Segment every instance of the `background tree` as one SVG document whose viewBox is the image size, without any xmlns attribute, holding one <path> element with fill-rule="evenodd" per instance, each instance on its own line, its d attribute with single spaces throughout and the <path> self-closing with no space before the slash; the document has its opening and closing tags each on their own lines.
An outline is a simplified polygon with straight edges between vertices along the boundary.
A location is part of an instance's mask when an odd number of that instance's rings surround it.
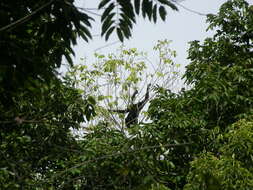
<svg viewBox="0 0 253 190">
<path fill-rule="evenodd" d="M 252 131 L 253 131 L 252 121 L 240 120 L 229 127 L 226 134 L 218 136 L 216 142 L 220 144 L 220 155 L 218 156 L 211 153 L 203 153 L 196 159 L 191 163 L 191 170 L 188 176 L 188 184 L 183 188 L 187 190 L 198 189 L 205 189 L 209 190 L 216 189 L 252 189 L 253 185 L 252 155 L 253 135 Z"/>
<path fill-rule="evenodd" d="M 210 25 L 209 29 L 217 29 L 214 37 L 206 39 L 201 45 L 199 41 L 192 41 L 189 51 L 189 58 L 191 62 L 187 67 L 184 77 L 187 83 L 193 86 L 191 89 L 186 91 L 182 91 L 178 94 L 172 93 L 164 89 L 158 89 L 158 95 L 156 99 L 152 101 L 149 110 L 150 117 L 154 121 L 152 130 L 160 131 L 153 139 L 158 139 L 154 142 L 192 142 L 193 144 L 187 148 L 178 149 L 167 152 L 167 159 L 174 163 L 175 167 L 171 172 L 171 178 L 169 187 L 173 189 L 181 189 L 186 185 L 186 180 L 190 167 L 190 163 L 194 158 L 195 160 L 192 164 L 192 173 L 189 174 L 189 180 L 186 189 L 218 189 L 241 188 L 243 189 L 252 188 L 252 178 L 248 169 L 235 159 L 231 158 L 236 152 L 230 152 L 230 157 L 221 152 L 224 143 L 216 140 L 225 136 L 233 134 L 229 131 L 230 125 L 242 118 L 250 116 L 252 112 L 252 38 L 244 38 L 243 35 L 251 33 L 252 23 L 252 8 L 246 1 L 240 0 L 231 0 L 222 5 L 217 15 L 209 15 L 208 18 Z M 251 148 L 251 137 L 240 132 L 240 137 L 242 141 L 238 141 L 238 146 L 247 142 L 249 145 L 240 154 L 247 155 Z M 209 174 L 213 172 L 225 172 L 217 178 L 212 179 Z M 239 169 L 232 174 L 229 170 L 232 167 L 231 163 L 235 163 L 234 168 Z M 239 122 L 246 130 L 250 130 L 247 125 Z M 245 184 L 240 180 L 245 177 Z M 238 184 L 234 185 L 237 181 L 238 179 Z"/>
<path fill-rule="evenodd" d="M 141 52 L 134 48 L 127 48 L 122 46 L 116 53 L 111 53 L 107 56 L 101 54 L 95 53 L 96 61 L 91 66 L 87 63 L 73 66 L 67 73 L 66 76 L 71 83 L 71 85 L 77 88 L 87 95 L 91 93 L 97 102 L 96 111 L 97 115 L 95 120 L 93 119 L 90 124 L 95 125 L 102 120 L 108 124 L 108 127 L 115 127 L 124 133 L 126 125 L 125 120 L 132 106 L 143 101 L 147 102 L 154 97 L 154 93 L 152 90 L 155 86 L 159 85 L 172 90 L 177 90 L 180 75 L 179 70 L 180 65 L 173 62 L 176 52 L 170 48 L 170 41 L 164 40 L 158 42 L 153 49 L 157 52 L 157 57 L 155 62 L 151 62 L 148 57 L 147 53 Z M 145 109 L 140 113 L 139 121 L 143 122 L 145 118 Z M 146 88 L 150 85 L 149 90 Z"/>
</svg>

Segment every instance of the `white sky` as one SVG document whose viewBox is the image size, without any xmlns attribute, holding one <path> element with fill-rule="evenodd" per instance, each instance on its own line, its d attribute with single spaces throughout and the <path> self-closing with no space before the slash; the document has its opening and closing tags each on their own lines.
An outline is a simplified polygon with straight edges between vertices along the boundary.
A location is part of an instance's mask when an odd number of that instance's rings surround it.
<svg viewBox="0 0 253 190">
<path fill-rule="evenodd" d="M 149 22 L 148 19 L 145 20 L 141 18 L 137 18 L 137 24 L 133 26 L 132 37 L 130 40 L 126 40 L 124 43 L 127 47 L 132 48 L 134 47 L 141 51 L 145 51 L 152 56 L 152 49 L 157 40 L 169 39 L 173 41 L 171 48 L 177 51 L 178 56 L 176 62 L 184 66 L 188 64 L 187 56 L 188 42 L 194 40 L 202 40 L 212 35 L 212 32 L 206 32 L 207 25 L 205 21 L 206 17 L 188 11 L 178 6 L 179 12 L 168 9 L 168 13 L 166 22 L 161 21 L 161 19 L 155 24 Z M 77 64 L 81 63 L 80 58 L 86 57 L 88 62 L 93 61 L 93 55 L 95 50 L 106 45 L 118 41 L 115 33 L 107 42 L 98 36 L 96 36 L 88 43 L 82 40 L 78 40 L 78 44 L 75 48 L 76 55 L 74 63 Z M 219 7 L 227 0 L 183 0 L 180 4 L 188 8 L 205 14 L 212 13 L 217 13 Z M 97 6 L 98 0 L 89 1 L 87 0 L 77 0 L 76 3 L 79 7 L 88 8 L 93 8 Z M 120 46 L 120 42 L 115 44 L 98 50 L 98 52 L 107 54 L 108 53 L 113 52 Z M 93 35 L 100 34 L 100 17 L 93 15 L 91 16 L 98 19 L 93 24 L 92 33 Z"/>
</svg>

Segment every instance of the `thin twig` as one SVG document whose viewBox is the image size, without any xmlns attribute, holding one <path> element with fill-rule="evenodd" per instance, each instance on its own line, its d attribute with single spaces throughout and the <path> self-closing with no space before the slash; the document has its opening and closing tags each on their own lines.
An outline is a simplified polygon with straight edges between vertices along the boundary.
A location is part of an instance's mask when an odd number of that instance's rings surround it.
<svg viewBox="0 0 253 190">
<path fill-rule="evenodd" d="M 94 10 L 95 9 L 88 8 L 84 8 L 76 6 L 68 2 L 64 1 L 64 3 L 68 5 L 76 8 L 83 11 L 87 12 L 96 16 L 102 17 L 101 16 L 103 15 L 94 12 L 90 10 Z"/>
<path fill-rule="evenodd" d="M 104 46 L 102 46 L 98 48 L 97 48 L 93 51 L 96 52 L 101 49 L 111 46 L 120 42 L 118 39 L 117 41 L 110 43 Z"/>
<path fill-rule="evenodd" d="M 197 14 L 201 16 L 206 16 L 209 14 L 202 13 L 191 9 L 183 5 L 175 0 L 172 0 L 172 2 L 173 2 L 184 9 L 192 13 Z"/>
</svg>

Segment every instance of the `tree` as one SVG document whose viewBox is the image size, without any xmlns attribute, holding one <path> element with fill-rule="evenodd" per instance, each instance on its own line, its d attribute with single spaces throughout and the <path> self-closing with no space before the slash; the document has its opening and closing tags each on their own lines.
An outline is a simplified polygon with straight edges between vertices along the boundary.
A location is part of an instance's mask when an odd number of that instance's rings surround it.
<svg viewBox="0 0 253 190">
<path fill-rule="evenodd" d="M 253 170 L 252 166 L 253 162 L 251 155 L 252 155 L 253 135 L 253 128 L 252 121 L 241 120 L 229 127 L 226 134 L 218 136 L 216 143 L 217 142 L 221 144 L 219 157 L 211 153 L 203 153 L 191 163 L 191 170 L 188 176 L 188 183 L 185 187 L 184 190 L 201 189 L 205 189 L 209 190 L 216 189 L 225 189 L 223 190 L 232 189 L 253 189 Z"/>
<path fill-rule="evenodd" d="M 70 68 L 65 77 L 70 81 L 72 86 L 77 88 L 87 95 L 92 94 L 97 103 L 96 110 L 97 116 L 90 123 L 91 125 L 95 125 L 102 120 L 108 124 L 108 127 L 113 127 L 125 133 L 127 120 L 133 121 L 128 117 L 132 114 L 131 112 L 138 111 L 134 118 L 142 123 L 145 119 L 145 112 L 146 108 L 142 109 L 154 96 L 153 90 L 155 86 L 160 85 L 164 86 L 166 88 L 174 90 L 177 88 L 177 81 L 179 77 L 179 64 L 175 64 L 173 59 L 176 55 L 176 52 L 170 48 L 170 41 L 166 40 L 158 41 L 153 50 L 158 54 L 154 62 L 150 61 L 147 53 L 138 51 L 136 48 L 132 48 L 120 47 L 116 52 L 106 55 L 95 53 L 96 63 L 90 64 L 85 62 Z"/>
<path fill-rule="evenodd" d="M 246 1 L 240 0 L 231 0 L 222 5 L 218 14 L 208 16 L 208 20 L 210 24 L 209 29 L 217 29 L 214 37 L 206 39 L 201 45 L 199 41 L 192 41 L 189 51 L 189 58 L 191 62 L 187 67 L 184 77 L 186 82 L 193 87 L 188 90 L 183 90 L 177 94 L 164 89 L 158 89 L 157 97 L 151 103 L 149 110 L 150 117 L 153 121 L 153 129 L 160 132 L 153 138 L 157 138 L 156 142 L 191 142 L 192 146 L 167 152 L 167 159 L 174 163 L 175 167 L 172 171 L 169 187 L 173 189 L 181 189 L 188 183 L 185 189 L 229 189 L 252 188 L 252 183 L 251 168 L 249 171 L 242 162 L 230 157 L 236 153 L 232 151 L 227 156 L 222 150 L 224 146 L 218 139 L 224 136 L 231 135 L 230 126 L 242 118 L 249 117 L 252 113 L 252 57 L 252 37 L 250 37 L 252 26 L 252 8 Z M 237 133 L 241 135 L 236 137 L 248 142 L 249 146 L 242 150 L 241 155 L 250 153 L 251 140 L 243 133 Z M 248 123 L 243 124 L 239 122 L 244 130 L 251 130 L 247 127 Z M 231 173 L 232 168 L 239 170 Z M 237 179 L 239 184 L 233 186 Z M 245 185 L 241 180 L 245 177 Z M 210 176 L 213 171 L 215 173 Z M 188 174 L 188 182 L 186 179 Z"/>
<path fill-rule="evenodd" d="M 1 180 L 0 185 L 0 189 L 31 189 L 34 187 L 40 187 L 40 182 L 50 174 L 64 167 L 64 162 L 74 156 L 68 151 L 74 148 L 78 149 L 78 145 L 70 130 L 72 128 L 79 129 L 80 123 L 85 121 L 85 119 L 89 119 L 90 114 L 94 114 L 93 103 L 89 101 L 90 97 L 86 100 L 82 98 L 81 94 L 75 89 L 68 87 L 65 84 L 52 82 L 45 87 L 41 84 L 42 89 L 32 89 L 29 91 L 25 91 L 17 96 L 13 97 L 15 107 L 7 112 L 1 108 L 1 119 L 0 123 L 1 127 L 0 129 L 1 149 L 0 155 L 1 159 L 0 164 L 1 169 L 0 176 Z M 32 92 L 36 92 L 36 96 Z M 48 185 L 43 189 L 48 188 Z"/>
</svg>

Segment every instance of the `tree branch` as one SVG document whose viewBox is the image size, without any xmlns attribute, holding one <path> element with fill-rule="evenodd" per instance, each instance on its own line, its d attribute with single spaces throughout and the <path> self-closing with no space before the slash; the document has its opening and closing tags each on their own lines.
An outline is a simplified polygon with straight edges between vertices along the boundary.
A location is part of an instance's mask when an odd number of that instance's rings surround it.
<svg viewBox="0 0 253 190">
<path fill-rule="evenodd" d="M 16 21 L 5 26 L 1 28 L 0 27 L 0 32 L 3 32 L 7 30 L 11 30 L 15 28 L 19 25 L 24 23 L 29 20 L 36 14 L 53 3 L 56 0 L 52 0 L 48 2 L 37 9 L 28 15 L 24 16 L 24 17 L 19 19 Z"/>
</svg>

